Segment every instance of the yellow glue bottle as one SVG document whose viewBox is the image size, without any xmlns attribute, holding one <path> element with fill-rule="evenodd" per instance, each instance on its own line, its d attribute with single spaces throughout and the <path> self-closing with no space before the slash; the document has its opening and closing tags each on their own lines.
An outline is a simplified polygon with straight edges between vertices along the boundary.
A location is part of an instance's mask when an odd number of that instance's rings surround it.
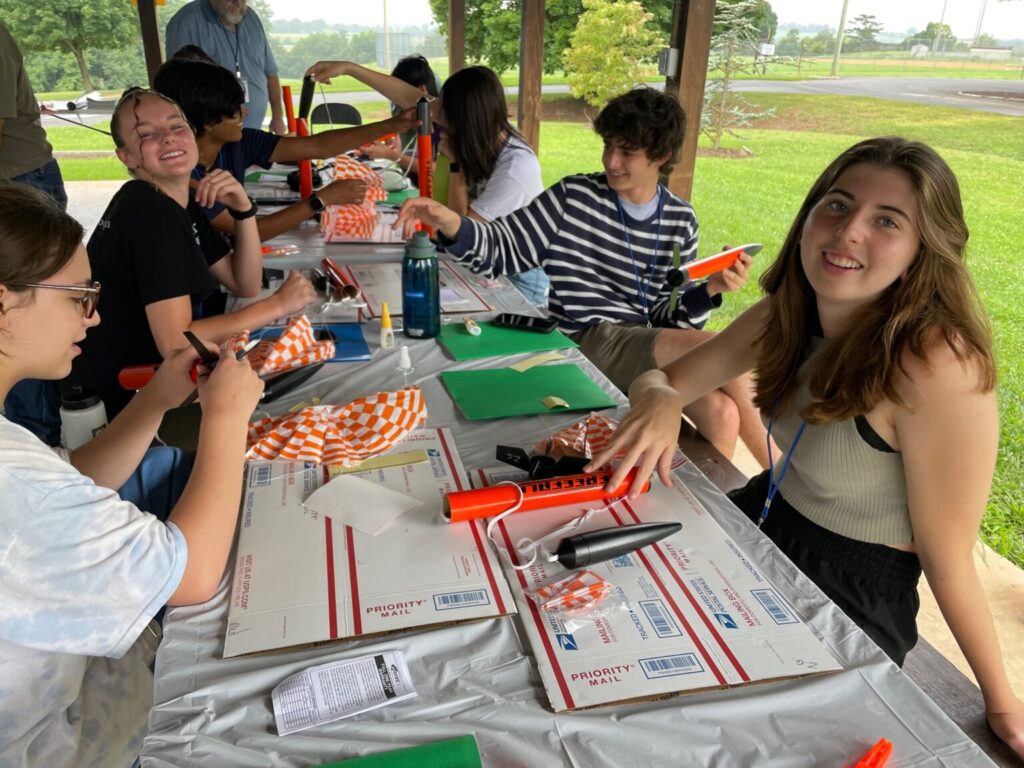
<svg viewBox="0 0 1024 768">
<path fill-rule="evenodd" d="M 387 302 L 382 302 L 382 309 L 380 335 L 380 345 L 383 350 L 392 350 L 395 346 L 395 340 L 393 331 L 391 318 Z"/>
</svg>

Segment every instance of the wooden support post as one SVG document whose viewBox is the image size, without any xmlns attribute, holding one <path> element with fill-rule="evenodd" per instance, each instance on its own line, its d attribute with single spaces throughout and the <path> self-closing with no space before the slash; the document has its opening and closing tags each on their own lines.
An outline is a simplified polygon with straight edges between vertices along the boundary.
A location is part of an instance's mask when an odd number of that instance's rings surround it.
<svg viewBox="0 0 1024 768">
<path fill-rule="evenodd" d="M 544 26 L 545 0 L 521 0 L 521 15 L 520 74 L 517 116 L 518 128 L 535 152 L 539 152 L 541 97 L 541 82 L 544 58 Z"/>
<path fill-rule="evenodd" d="M 688 118 L 679 161 L 668 178 L 668 188 L 683 199 L 689 200 L 692 192 L 693 179 L 710 48 L 715 5 L 714 0 L 674 0 L 673 25 L 670 45 L 679 51 L 680 70 L 666 79 L 666 92 L 676 95 Z"/>
<path fill-rule="evenodd" d="M 162 65 L 162 58 L 159 31 L 154 3 L 154 0 L 138 0 L 138 11 L 148 77 L 151 85 L 157 69 Z"/>
<path fill-rule="evenodd" d="M 466 25 L 465 0 L 449 0 L 448 7 L 448 38 L 449 60 L 449 76 L 465 67 L 465 29 Z"/>
</svg>

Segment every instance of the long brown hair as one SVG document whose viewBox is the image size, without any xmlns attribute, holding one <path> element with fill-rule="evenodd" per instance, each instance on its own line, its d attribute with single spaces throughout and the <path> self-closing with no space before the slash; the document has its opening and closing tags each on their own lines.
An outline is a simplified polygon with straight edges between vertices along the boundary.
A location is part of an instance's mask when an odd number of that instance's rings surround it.
<svg viewBox="0 0 1024 768">
<path fill-rule="evenodd" d="M 848 419 L 868 412 L 884 398 L 902 406 L 897 387 L 903 355 L 908 352 L 927 361 L 927 346 L 937 330 L 962 363 L 973 363 L 978 369 L 980 390 L 987 392 L 994 388 L 996 376 L 990 329 L 974 285 L 963 260 L 968 237 L 957 180 L 946 162 L 927 145 L 894 137 L 867 139 L 846 150 L 827 167 L 811 188 L 790 229 L 777 259 L 759 281 L 768 298 L 765 324 L 756 341 L 758 348 L 756 405 L 766 413 L 783 406 L 792 391 L 794 376 L 805 356 L 813 329 L 818 327 L 816 298 L 799 259 L 801 235 L 810 212 L 849 167 L 863 163 L 907 173 L 916 193 L 920 250 L 906 273 L 851 318 L 846 330 L 832 341 L 827 354 L 821 356 L 810 373 L 811 402 L 800 415 L 811 424 Z"/>
<path fill-rule="evenodd" d="M 498 138 L 505 135 L 505 142 L 514 136 L 525 142 L 509 121 L 504 89 L 495 71 L 483 66 L 471 66 L 458 71 L 447 79 L 441 88 L 441 103 L 446 122 L 449 142 L 469 186 L 489 178 L 504 144 Z"/>
</svg>

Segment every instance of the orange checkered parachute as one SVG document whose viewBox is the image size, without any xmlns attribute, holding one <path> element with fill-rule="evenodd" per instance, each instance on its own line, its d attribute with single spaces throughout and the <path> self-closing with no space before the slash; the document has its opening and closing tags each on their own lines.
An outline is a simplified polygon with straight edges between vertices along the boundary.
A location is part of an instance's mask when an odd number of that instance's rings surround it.
<svg viewBox="0 0 1024 768">
<path fill-rule="evenodd" d="M 357 239 L 371 239 L 379 220 L 379 214 L 374 203 L 387 199 L 387 194 L 383 187 L 382 177 L 371 168 L 345 155 L 336 157 L 335 166 L 335 180 L 352 179 L 361 179 L 367 183 L 367 192 L 363 202 L 359 204 L 333 205 L 328 207 L 321 217 L 321 227 L 326 241 Z"/>
<path fill-rule="evenodd" d="M 334 341 L 317 341 L 310 322 L 304 314 L 291 319 L 279 338 L 262 340 L 248 355 L 249 362 L 261 377 L 303 367 L 333 358 L 335 354 Z M 231 338 L 230 344 L 233 351 L 239 352 L 248 341 L 248 333 Z"/>
<path fill-rule="evenodd" d="M 419 387 L 414 386 L 391 392 L 383 392 L 360 398 L 342 406 L 311 406 L 296 413 L 274 418 L 265 418 L 250 424 L 246 458 L 250 460 L 287 460 L 351 466 L 386 452 L 400 439 L 426 422 L 426 405 Z"/>
</svg>

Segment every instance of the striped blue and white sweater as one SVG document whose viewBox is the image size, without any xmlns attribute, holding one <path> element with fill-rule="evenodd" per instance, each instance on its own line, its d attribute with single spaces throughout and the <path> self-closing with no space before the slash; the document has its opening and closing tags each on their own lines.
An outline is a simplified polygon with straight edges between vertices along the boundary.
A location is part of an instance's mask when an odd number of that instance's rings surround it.
<svg viewBox="0 0 1024 768">
<path fill-rule="evenodd" d="M 710 297 L 702 283 L 680 286 L 678 306 L 670 318 L 670 289 L 665 280 L 672 263 L 672 245 L 679 242 L 682 265 L 696 258 L 697 222 L 692 206 L 662 187 L 664 197 L 659 238 L 657 213 L 641 223 L 624 214 L 635 265 L 631 257 L 617 203 L 617 194 L 608 187 L 604 173 L 568 176 L 517 211 L 486 223 L 464 218 L 454 241 L 441 236 L 445 251 L 477 272 L 492 276 L 518 273 L 540 266 L 551 278 L 550 313 L 564 331 L 575 332 L 603 322 L 641 324 L 646 322 L 639 288 L 644 287 L 652 325 L 700 329 L 722 296 Z"/>
</svg>

